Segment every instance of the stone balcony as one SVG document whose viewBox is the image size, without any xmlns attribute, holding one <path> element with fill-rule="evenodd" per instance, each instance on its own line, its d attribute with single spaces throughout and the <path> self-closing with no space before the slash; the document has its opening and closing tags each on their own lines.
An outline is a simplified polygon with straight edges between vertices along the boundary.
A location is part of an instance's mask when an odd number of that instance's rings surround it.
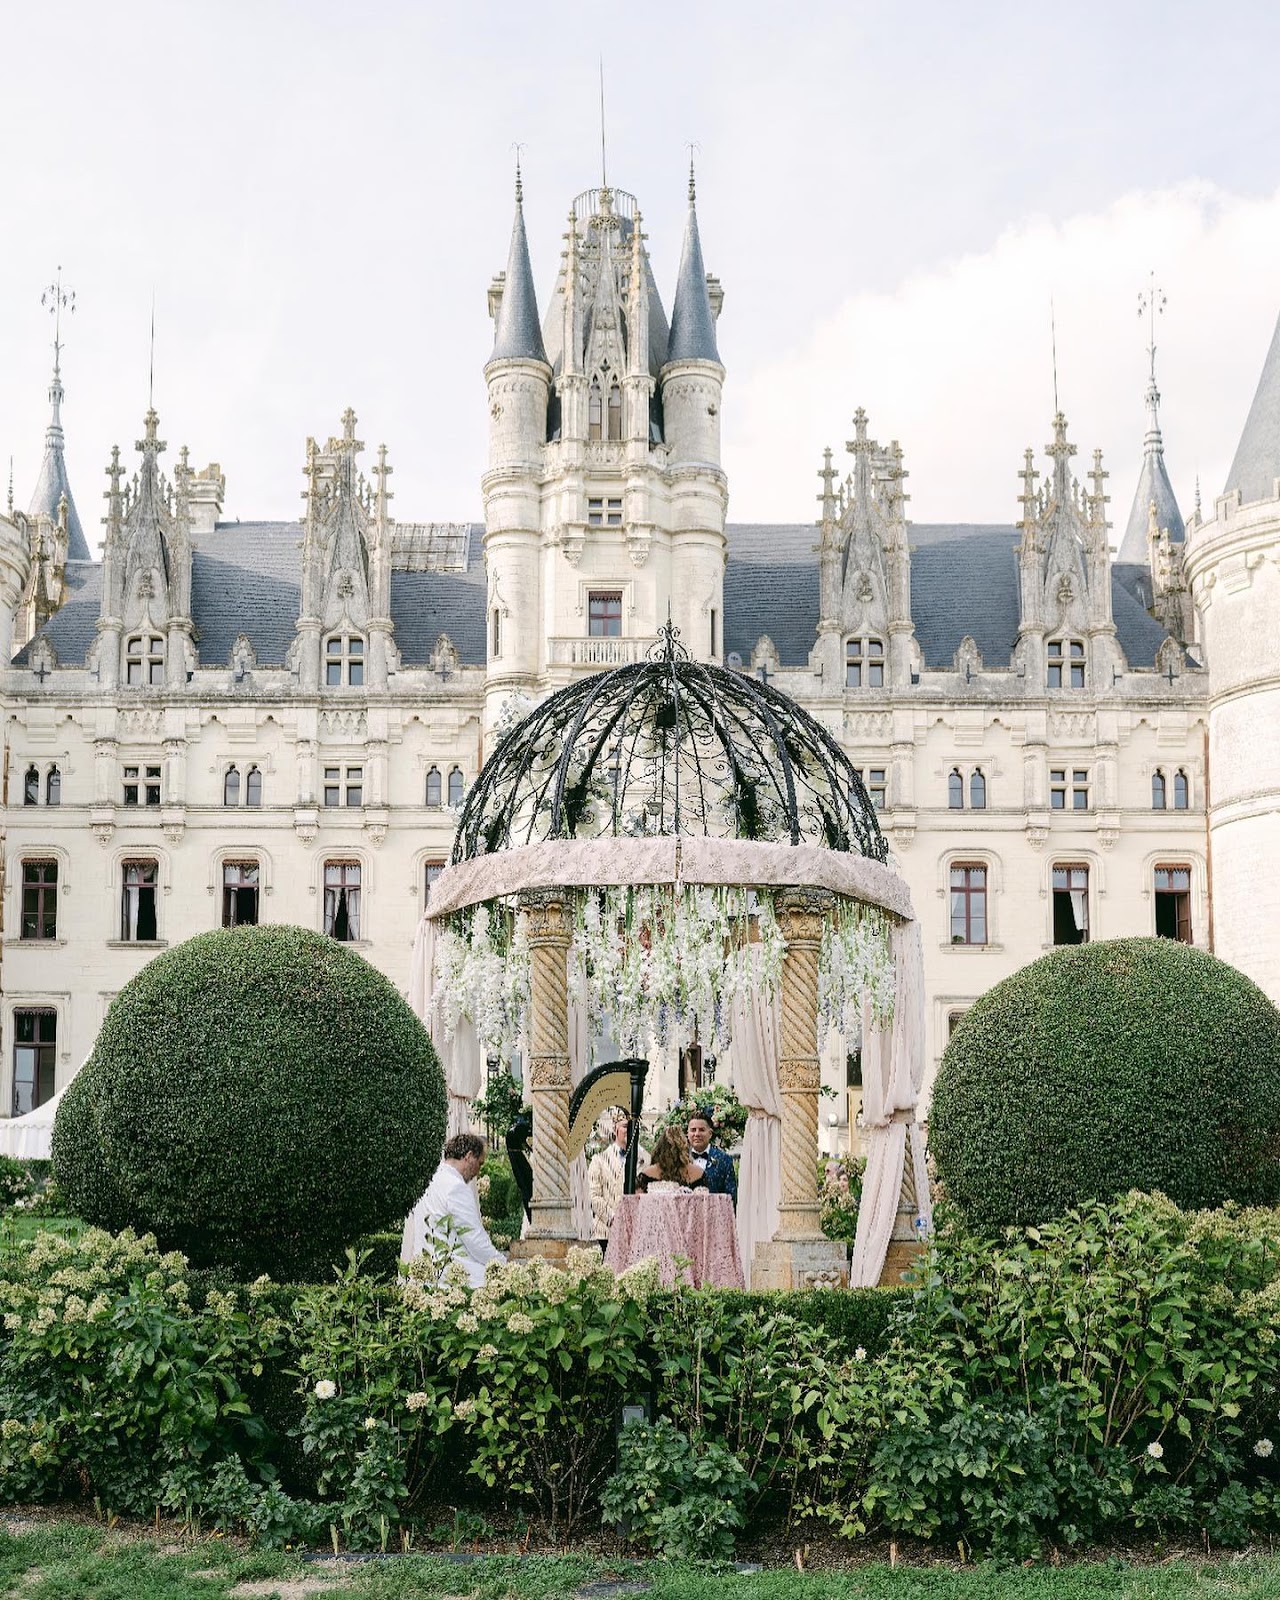
<svg viewBox="0 0 1280 1600">
<path fill-rule="evenodd" d="M 644 659 L 655 641 L 650 637 L 553 637 L 548 638 L 548 666 L 553 667 L 588 668 L 611 668 L 632 664 Z"/>
</svg>

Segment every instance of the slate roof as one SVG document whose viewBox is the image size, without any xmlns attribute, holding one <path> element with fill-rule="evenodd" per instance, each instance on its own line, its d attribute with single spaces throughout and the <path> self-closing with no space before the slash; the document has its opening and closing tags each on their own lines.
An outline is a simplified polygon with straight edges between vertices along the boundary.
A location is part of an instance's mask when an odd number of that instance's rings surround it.
<svg viewBox="0 0 1280 1600">
<path fill-rule="evenodd" d="M 1251 407 L 1224 488 L 1224 494 L 1239 488 L 1244 503 L 1273 498 L 1275 478 L 1280 477 L 1280 320 L 1278 320 Z"/>
<path fill-rule="evenodd" d="M 1150 394 L 1148 400 L 1150 422 L 1145 443 L 1143 464 L 1123 537 L 1117 555 L 1117 561 L 1129 564 L 1147 564 L 1150 506 L 1155 503 L 1158 528 L 1167 529 L 1174 544 L 1185 541 L 1185 526 L 1164 462 L 1162 440 Z"/>
<path fill-rule="evenodd" d="M 672 312 L 667 360 L 671 361 L 684 360 L 720 361 L 715 334 L 715 318 L 712 312 L 703 260 L 691 180 L 689 204 Z"/>
<path fill-rule="evenodd" d="M 1013 525 L 911 525 L 913 617 L 926 668 L 947 669 L 963 636 L 973 635 L 988 666 L 1007 666 L 1017 634 L 1019 582 L 1014 550 L 1020 536 Z M 262 666 L 281 666 L 292 641 L 299 607 L 301 525 L 297 522 L 226 523 L 198 540 L 193 559 L 193 608 L 203 666 L 227 664 L 236 636 L 247 633 Z M 813 525 L 729 525 L 729 554 L 724 587 L 724 645 L 746 662 L 762 634 L 772 638 L 783 666 L 804 666 L 813 647 L 819 607 L 817 531 Z M 427 665 L 440 633 L 450 636 L 464 665 L 483 665 L 486 651 L 486 589 L 480 524 L 471 524 L 466 573 L 392 571 L 391 604 L 396 643 L 405 666 Z M 68 562 L 69 599 L 44 628 L 63 665 L 82 665 L 100 612 L 101 567 L 98 563 Z M 1118 638 L 1131 667 L 1151 667 L 1166 633 L 1146 611 L 1146 564 L 1113 566 L 1113 606 Z M 14 660 L 26 665 L 29 645 Z"/>
<path fill-rule="evenodd" d="M 90 561 L 91 553 L 72 494 L 65 462 L 63 443 L 64 437 L 59 418 L 59 407 L 64 394 L 56 372 L 51 394 L 53 402 L 53 419 L 46 433 L 46 447 L 38 480 L 29 507 L 29 514 L 33 517 L 43 514 L 56 521 L 59 502 L 65 494 L 67 502 L 68 530 L 68 560 L 73 561 Z"/>
<path fill-rule="evenodd" d="M 1013 525 L 910 525 L 912 613 L 926 668 L 949 669 L 962 637 L 972 635 L 989 667 L 1007 666 L 1018 634 L 1019 582 L 1015 553 L 1020 531 Z M 730 525 L 724 596 L 725 652 L 738 652 L 745 664 L 762 633 L 772 638 L 783 666 L 806 665 L 815 639 L 819 610 L 817 530 L 813 525 Z M 1131 667 L 1151 667 L 1165 634 L 1113 569 L 1113 607 L 1119 642 Z"/>
</svg>

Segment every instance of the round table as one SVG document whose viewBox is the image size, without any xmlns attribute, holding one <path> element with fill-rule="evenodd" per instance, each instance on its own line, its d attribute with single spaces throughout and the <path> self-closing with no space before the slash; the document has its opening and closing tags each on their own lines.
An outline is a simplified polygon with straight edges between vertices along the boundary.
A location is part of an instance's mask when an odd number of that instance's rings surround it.
<svg viewBox="0 0 1280 1600">
<path fill-rule="evenodd" d="M 697 1191 L 623 1196 L 611 1227 L 605 1262 L 618 1274 L 646 1259 L 658 1259 L 663 1285 L 672 1286 L 677 1278 L 677 1258 L 685 1258 L 679 1270 L 680 1282 L 692 1287 L 745 1288 L 745 1281 L 739 1254 L 735 1213 L 729 1195 Z"/>
</svg>

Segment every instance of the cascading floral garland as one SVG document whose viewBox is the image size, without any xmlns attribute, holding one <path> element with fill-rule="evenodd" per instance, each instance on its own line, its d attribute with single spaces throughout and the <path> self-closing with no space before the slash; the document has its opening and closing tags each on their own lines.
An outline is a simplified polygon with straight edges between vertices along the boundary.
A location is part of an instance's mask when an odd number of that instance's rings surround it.
<svg viewBox="0 0 1280 1600">
<path fill-rule="evenodd" d="M 707 1050 L 719 1051 L 729 1044 L 733 1001 L 760 988 L 770 998 L 779 991 L 785 946 L 769 897 L 741 887 L 646 885 L 582 890 L 577 896 L 569 966 L 569 992 L 585 996 L 592 1032 L 606 1026 L 621 1051 L 643 1055 L 653 1041 L 664 1048 L 672 1038 L 697 1038 Z M 525 925 L 513 902 L 496 900 L 455 915 L 437 936 L 433 1007 L 450 1038 L 462 1016 L 473 1022 L 484 1055 L 507 1054 L 525 1028 L 530 998 L 530 959 Z M 824 931 L 819 960 L 819 1043 L 834 1031 L 853 1037 L 861 1026 L 862 994 L 867 993 L 877 1022 L 887 1024 L 893 1013 L 894 981 L 889 918 L 876 908 L 842 899 Z"/>
</svg>

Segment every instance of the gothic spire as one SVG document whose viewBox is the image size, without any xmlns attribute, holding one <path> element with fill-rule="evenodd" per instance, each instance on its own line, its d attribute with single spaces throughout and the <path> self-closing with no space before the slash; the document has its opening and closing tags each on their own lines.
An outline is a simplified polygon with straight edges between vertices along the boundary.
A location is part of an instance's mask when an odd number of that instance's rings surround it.
<svg viewBox="0 0 1280 1600">
<path fill-rule="evenodd" d="M 515 194 L 515 211 L 507 269 L 495 327 L 495 341 L 490 360 L 521 359 L 547 360 L 538 317 L 535 291 L 523 214 L 521 171 L 517 160 Z"/>
<path fill-rule="evenodd" d="M 87 561 L 91 559 L 89 547 L 83 531 L 69 483 L 64 454 L 64 437 L 60 413 L 65 394 L 60 375 L 60 343 L 55 339 L 55 358 L 52 378 L 48 394 L 52 416 L 46 432 L 45 452 L 37 485 L 28 512 L 33 517 L 44 515 L 56 521 L 59 503 L 65 496 L 69 534 L 68 555 L 70 560 Z"/>
<path fill-rule="evenodd" d="M 715 324 L 703 261 L 696 211 L 695 173 L 691 158 L 688 193 L 688 211 L 671 319 L 667 361 L 704 360 L 719 363 L 720 359 L 715 339 Z"/>
<path fill-rule="evenodd" d="M 1154 513 L 1158 528 L 1167 530 L 1173 543 L 1183 543 L 1185 536 L 1184 522 L 1165 467 L 1158 411 L 1160 397 L 1156 381 L 1155 357 L 1156 353 L 1155 330 L 1157 316 L 1164 311 L 1165 296 L 1158 287 L 1153 272 L 1149 288 L 1139 298 L 1139 314 L 1150 318 L 1150 339 L 1147 349 L 1150 364 L 1146 403 L 1148 418 L 1142 469 L 1124 534 L 1116 558 L 1118 563 L 1147 564 L 1150 520 Z"/>
<path fill-rule="evenodd" d="M 1244 503 L 1273 498 L 1275 478 L 1280 477 L 1280 322 L 1278 322 L 1264 364 L 1257 388 L 1224 489 L 1224 494 L 1239 489 Z"/>
</svg>

